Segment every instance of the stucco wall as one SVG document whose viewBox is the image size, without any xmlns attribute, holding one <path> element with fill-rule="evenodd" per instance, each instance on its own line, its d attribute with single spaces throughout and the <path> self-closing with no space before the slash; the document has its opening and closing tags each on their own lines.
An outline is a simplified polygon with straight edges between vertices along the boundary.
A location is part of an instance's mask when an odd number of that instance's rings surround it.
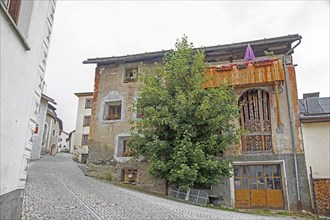
<svg viewBox="0 0 330 220">
<path fill-rule="evenodd" d="M 313 172 L 313 178 L 323 178 L 325 179 L 330 178 L 330 122 L 319 122 L 317 123 L 302 123 L 302 129 L 304 144 L 306 159 L 307 170 L 311 165 Z"/>
<path fill-rule="evenodd" d="M 118 145 L 118 138 L 121 136 L 129 136 L 130 128 L 129 120 L 134 119 L 134 113 L 128 110 L 132 107 L 133 102 L 138 96 L 139 83 L 135 82 L 124 83 L 124 72 L 125 68 L 140 65 L 137 63 L 130 63 L 128 64 L 116 65 L 114 64 L 104 68 L 96 69 L 95 76 L 94 94 L 95 102 L 93 109 L 93 117 L 92 136 L 89 147 L 90 151 L 89 156 L 89 163 L 87 172 L 89 175 L 101 177 L 105 175 L 109 172 L 114 176 L 113 181 L 120 181 L 118 174 L 122 168 L 129 167 L 131 162 L 125 162 L 129 158 L 122 157 L 118 157 L 117 151 Z M 296 200 L 295 179 L 293 161 L 293 151 L 287 95 L 285 87 L 285 83 L 281 83 L 279 90 L 279 104 L 277 107 L 274 85 L 269 83 L 254 85 L 247 85 L 235 88 L 236 93 L 239 97 L 246 89 L 264 89 L 269 93 L 270 99 L 270 108 L 272 135 L 272 152 L 264 153 L 257 153 L 249 155 L 243 155 L 240 144 L 228 151 L 226 155 L 232 155 L 234 162 L 239 161 L 259 161 L 284 160 L 287 165 L 288 179 L 290 186 L 287 190 L 288 194 L 285 204 L 288 209 L 295 209 L 296 205 Z M 289 84 L 291 99 L 291 106 L 295 140 L 295 148 L 298 154 L 298 168 L 301 180 L 300 187 L 302 191 L 303 208 L 309 209 L 310 205 L 307 178 L 307 174 L 304 159 L 301 131 L 298 110 L 298 101 L 295 74 L 293 65 L 288 65 Z M 110 101 L 117 101 L 122 100 L 122 117 L 118 120 L 104 120 L 104 114 L 106 103 Z M 142 176 L 147 174 L 144 166 L 140 166 L 138 171 Z M 150 177 L 148 184 L 151 185 L 158 181 Z M 277 130 L 278 118 L 282 119 L 279 123 L 281 128 Z M 143 187 L 144 182 L 138 182 L 138 187 Z M 222 188 L 222 192 L 224 188 L 219 186 L 218 189 Z M 147 66 L 151 68 L 152 64 Z M 280 111 L 280 117 L 277 116 Z M 160 192 L 163 189 L 159 188 Z"/>
<path fill-rule="evenodd" d="M 33 160 L 38 159 L 40 158 L 42 143 L 44 132 L 46 117 L 48 104 L 48 101 L 41 99 L 39 110 L 39 113 L 37 117 L 38 131 L 38 133 L 34 135 L 34 140 L 31 153 L 31 159 Z"/>
<path fill-rule="evenodd" d="M 2 196 L 18 189 L 24 189 L 27 173 L 27 165 L 29 160 L 34 139 L 33 134 L 35 128 L 37 117 L 37 111 L 40 101 L 42 87 L 39 87 L 44 78 L 47 59 L 44 55 L 48 53 L 53 20 L 50 14 L 54 15 L 56 1 L 26 1 L 22 2 L 20 17 L 17 25 L 13 23 L 8 15 L 7 10 L 1 0 L 0 11 L 0 22 L 1 26 L 0 31 L 0 52 L 1 62 L 0 69 L 1 75 L 0 86 L 1 114 L 7 117 L 1 117 L 1 168 L 0 177 L 1 181 L 0 192 L 1 198 L 11 198 Z M 16 218 L 13 213 L 3 217 L 9 219 Z M 6 202 L 9 206 L 11 201 L 19 201 L 17 199 Z M 17 206 L 17 203 L 13 203 L 12 206 Z"/>
<path fill-rule="evenodd" d="M 84 115 L 85 116 L 90 116 L 91 114 L 91 108 L 85 108 L 85 102 L 88 97 L 90 99 L 94 97 L 92 96 L 82 96 L 78 97 L 77 117 L 76 120 L 76 131 L 74 137 L 74 146 L 78 147 L 79 151 L 83 152 L 84 153 L 88 153 L 88 146 L 86 145 L 82 146 L 82 135 L 85 134 L 89 134 L 89 130 L 91 128 L 88 126 L 83 126 Z"/>
</svg>

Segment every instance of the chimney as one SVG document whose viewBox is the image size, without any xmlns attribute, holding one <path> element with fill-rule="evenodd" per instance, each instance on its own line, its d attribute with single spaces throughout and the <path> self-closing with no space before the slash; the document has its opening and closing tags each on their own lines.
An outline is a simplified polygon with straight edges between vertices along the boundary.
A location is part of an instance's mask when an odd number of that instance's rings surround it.
<svg viewBox="0 0 330 220">
<path fill-rule="evenodd" d="M 303 99 L 309 98 L 312 97 L 317 97 L 318 99 L 319 95 L 320 92 L 315 92 L 313 93 L 307 93 L 303 94 Z"/>
</svg>

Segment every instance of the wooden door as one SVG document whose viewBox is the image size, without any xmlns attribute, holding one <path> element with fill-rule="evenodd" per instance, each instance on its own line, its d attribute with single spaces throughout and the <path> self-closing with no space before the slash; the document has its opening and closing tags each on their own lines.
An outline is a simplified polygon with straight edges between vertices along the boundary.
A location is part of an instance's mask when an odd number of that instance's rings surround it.
<svg viewBox="0 0 330 220">
<path fill-rule="evenodd" d="M 284 209 L 284 204 L 282 182 L 280 169 L 280 165 L 277 164 L 273 165 L 256 165 L 238 166 L 234 166 L 235 198 L 235 203 L 237 208 L 249 209 L 257 208 Z"/>
</svg>

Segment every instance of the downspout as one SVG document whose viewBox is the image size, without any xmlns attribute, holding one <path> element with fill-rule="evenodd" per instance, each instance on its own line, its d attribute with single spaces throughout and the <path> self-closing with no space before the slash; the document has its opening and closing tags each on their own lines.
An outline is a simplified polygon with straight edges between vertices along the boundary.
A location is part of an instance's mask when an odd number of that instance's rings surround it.
<svg viewBox="0 0 330 220">
<path fill-rule="evenodd" d="M 287 52 L 285 54 L 282 58 L 282 61 L 285 75 L 287 100 L 288 108 L 290 123 L 291 138 L 293 153 L 294 165 L 296 181 L 297 197 L 297 209 L 300 210 L 301 208 L 301 198 L 299 184 L 300 186 L 299 179 L 299 175 L 297 165 L 297 164 L 296 143 L 295 138 L 293 121 L 291 97 L 291 94 L 289 89 L 288 76 L 288 71 L 286 65 L 286 61 L 285 57 L 291 53 L 294 49 L 295 48 L 301 43 L 301 39 L 299 39 L 299 42 L 292 48 Z"/>
</svg>

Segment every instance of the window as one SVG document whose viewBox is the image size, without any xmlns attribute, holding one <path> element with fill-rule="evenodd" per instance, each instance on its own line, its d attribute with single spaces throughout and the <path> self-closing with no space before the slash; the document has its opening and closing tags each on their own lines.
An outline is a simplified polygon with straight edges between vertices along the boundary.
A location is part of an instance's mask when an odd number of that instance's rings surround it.
<svg viewBox="0 0 330 220">
<path fill-rule="evenodd" d="M 9 2 L 9 6 L 8 11 L 15 23 L 18 24 L 18 22 L 21 6 L 22 1 L 20 0 L 10 0 Z M 1 0 L 6 4 L 4 5 L 8 5 L 8 0 Z"/>
<path fill-rule="evenodd" d="M 91 116 L 84 116 L 83 122 L 83 126 L 90 126 L 91 120 Z"/>
<path fill-rule="evenodd" d="M 122 101 L 114 101 L 106 103 L 105 107 L 105 111 L 104 118 L 106 120 L 117 120 L 121 119 Z"/>
<path fill-rule="evenodd" d="M 55 136 L 55 132 L 56 132 L 54 128 L 52 135 Z"/>
<path fill-rule="evenodd" d="M 130 67 L 132 68 L 127 68 L 125 69 L 125 73 L 124 82 L 128 82 L 135 81 L 137 77 L 138 71 L 138 67 Z"/>
<path fill-rule="evenodd" d="M 125 183 L 136 184 L 137 178 L 137 170 L 133 169 L 123 169 L 122 172 L 122 181 Z"/>
<path fill-rule="evenodd" d="M 92 108 L 92 99 L 90 98 L 86 98 L 85 103 L 85 108 Z"/>
<path fill-rule="evenodd" d="M 241 127 L 245 129 L 248 133 L 242 136 L 242 145 L 243 153 L 269 152 L 272 151 L 271 129 L 270 112 L 270 106 L 269 95 L 266 91 L 259 89 L 253 89 L 247 91 L 241 96 L 239 100 L 240 110 L 240 116 L 241 114 L 240 123 Z"/>
<path fill-rule="evenodd" d="M 37 134 L 38 134 L 39 126 L 39 124 L 36 124 L 35 130 L 34 133 Z"/>
<path fill-rule="evenodd" d="M 120 137 L 118 138 L 117 153 L 117 157 L 128 157 L 132 156 L 132 151 L 131 151 L 129 146 L 128 144 L 129 136 L 124 136 L 126 137 Z"/>
<path fill-rule="evenodd" d="M 89 135 L 87 134 L 83 134 L 82 137 L 82 145 L 88 145 L 89 143 Z"/>
</svg>

